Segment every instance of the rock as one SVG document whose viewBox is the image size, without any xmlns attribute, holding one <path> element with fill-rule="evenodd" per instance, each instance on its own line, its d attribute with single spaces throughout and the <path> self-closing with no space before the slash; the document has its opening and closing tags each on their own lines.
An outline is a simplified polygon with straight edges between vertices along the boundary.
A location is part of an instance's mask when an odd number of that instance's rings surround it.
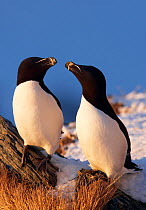
<svg viewBox="0 0 146 210">
<path fill-rule="evenodd" d="M 46 172 L 37 172 L 36 168 L 40 161 L 39 160 L 46 157 L 40 152 L 41 151 L 37 148 L 32 147 L 31 151 L 29 153 L 29 162 L 25 167 L 21 167 L 21 163 L 22 153 L 24 147 L 22 139 L 18 133 L 16 128 L 12 125 L 12 123 L 1 116 L 0 117 L 0 162 L 6 166 L 10 170 L 12 170 L 21 177 L 22 180 L 26 180 L 31 183 L 42 184 L 46 185 L 55 186 L 57 182 L 57 178 L 56 174 L 50 174 Z"/>
</svg>

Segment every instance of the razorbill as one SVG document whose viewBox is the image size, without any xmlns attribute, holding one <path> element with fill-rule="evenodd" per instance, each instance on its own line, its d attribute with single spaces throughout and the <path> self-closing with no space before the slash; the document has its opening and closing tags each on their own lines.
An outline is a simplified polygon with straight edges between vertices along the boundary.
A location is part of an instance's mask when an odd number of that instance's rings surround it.
<svg viewBox="0 0 146 210">
<path fill-rule="evenodd" d="M 24 141 L 24 150 L 22 158 L 22 166 L 24 166 L 27 161 L 27 156 L 28 150 L 32 146 L 36 146 L 45 149 L 48 154 L 47 158 L 42 160 L 38 168 L 38 170 L 42 168 L 44 164 L 52 167 L 52 164 L 50 162 L 51 157 L 59 146 L 59 142 L 62 128 L 63 124 L 63 116 L 60 103 L 54 94 L 48 89 L 43 80 L 46 73 L 49 68 L 57 63 L 56 59 L 52 57 L 47 58 L 33 57 L 29 57 L 22 61 L 18 69 L 17 82 L 17 86 L 14 92 L 13 101 L 13 110 L 14 120 L 17 128 L 20 135 Z M 56 167 L 53 168 L 57 169 Z"/>
<path fill-rule="evenodd" d="M 130 153 L 131 149 L 130 140 L 126 127 L 124 125 L 118 117 L 109 103 L 106 96 L 106 81 L 104 76 L 102 72 L 98 69 L 92 66 L 78 65 L 71 62 L 67 62 L 64 66 L 74 74 L 81 84 L 82 88 L 82 97 L 81 102 L 76 118 L 76 127 L 79 140 L 83 151 L 91 166 L 92 170 L 100 170 L 106 173 L 108 177 L 112 177 L 115 175 L 120 175 L 126 173 L 132 173 L 136 171 L 140 170 L 136 164 L 131 161 L 131 157 Z"/>
</svg>

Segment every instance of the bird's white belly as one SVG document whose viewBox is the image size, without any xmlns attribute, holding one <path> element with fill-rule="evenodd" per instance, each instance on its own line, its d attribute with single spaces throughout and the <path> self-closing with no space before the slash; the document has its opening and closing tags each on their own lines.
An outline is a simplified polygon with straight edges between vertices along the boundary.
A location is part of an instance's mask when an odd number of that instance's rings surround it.
<svg viewBox="0 0 146 210">
<path fill-rule="evenodd" d="M 32 81 L 28 81 L 23 83 L 16 87 L 13 99 L 13 111 L 15 123 L 18 130 L 20 134 L 24 141 L 24 145 L 31 145 L 43 147 L 47 152 L 52 155 L 59 146 L 59 142 L 61 131 L 63 124 L 63 117 L 62 112 L 52 95 L 45 92 L 40 86 L 38 82 Z"/>
<path fill-rule="evenodd" d="M 127 149 L 127 143 L 125 137 L 121 131 L 117 122 L 101 111 L 96 108 L 91 104 L 82 96 L 81 104 L 77 114 L 76 121 L 76 125 L 78 137 L 83 151 L 91 166 L 93 170 L 100 170 L 104 172 L 109 176 L 112 176 L 116 174 L 120 174 L 123 168 L 125 160 Z"/>
</svg>

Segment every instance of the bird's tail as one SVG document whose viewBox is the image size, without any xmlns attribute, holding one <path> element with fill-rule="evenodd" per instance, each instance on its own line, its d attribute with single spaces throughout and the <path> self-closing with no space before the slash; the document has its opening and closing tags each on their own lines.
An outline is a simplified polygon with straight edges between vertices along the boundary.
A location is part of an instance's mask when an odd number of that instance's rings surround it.
<svg viewBox="0 0 146 210">
<path fill-rule="evenodd" d="M 124 167 L 127 169 L 131 169 L 135 171 L 140 171 L 144 169 L 139 168 L 138 165 L 133 162 L 132 162 L 130 153 L 127 153 L 125 162 Z"/>
<path fill-rule="evenodd" d="M 123 168 L 121 172 L 122 175 L 127 174 L 134 174 L 139 173 L 142 169 L 137 170 L 135 169 L 128 169 L 124 167 Z"/>
</svg>

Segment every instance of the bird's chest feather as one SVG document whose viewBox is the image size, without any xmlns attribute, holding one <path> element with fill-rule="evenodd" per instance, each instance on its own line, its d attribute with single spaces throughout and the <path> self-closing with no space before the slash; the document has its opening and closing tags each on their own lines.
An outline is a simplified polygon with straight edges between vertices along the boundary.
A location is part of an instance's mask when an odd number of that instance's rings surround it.
<svg viewBox="0 0 146 210">
<path fill-rule="evenodd" d="M 92 149 L 97 148 L 102 151 L 105 147 L 110 149 L 112 144 L 112 147 L 117 146 L 118 142 L 120 141 L 125 143 L 125 138 L 118 125 L 117 122 L 101 111 L 96 108 L 91 104 L 82 96 L 81 104 L 77 114 L 76 123 L 77 131 L 80 143 L 87 149 L 87 144 L 89 146 L 88 147 L 92 147 Z"/>
<path fill-rule="evenodd" d="M 60 109 L 52 95 L 51 95 L 47 93 L 40 87 L 38 83 L 33 81 L 29 81 L 21 84 L 16 88 L 13 99 L 13 109 L 15 122 L 18 129 L 23 137 L 27 130 L 27 135 L 29 135 L 29 128 L 31 128 L 31 133 L 39 133 L 40 136 L 47 136 L 47 135 L 52 133 L 61 130 L 61 128 L 63 124 L 63 117 L 61 109 Z"/>
<path fill-rule="evenodd" d="M 43 117 L 47 114 L 54 115 L 56 110 L 59 112 L 59 108 L 53 96 L 47 93 L 41 88 L 37 82 L 36 82 L 31 81 L 20 84 L 19 87 L 18 85 L 15 91 L 13 100 L 14 114 L 17 114 L 17 111 L 20 115 L 22 112 L 26 114 L 28 113 L 29 115 L 34 114 L 34 117 L 36 117 L 39 115 L 40 115 L 39 117 L 43 116 Z"/>
<path fill-rule="evenodd" d="M 78 135 L 83 136 L 84 136 L 84 142 L 86 137 L 87 138 L 89 139 L 89 137 L 91 138 L 95 137 L 99 139 L 100 141 L 100 137 L 106 133 L 104 132 L 108 132 L 107 125 L 108 127 L 108 117 L 101 111 L 96 108 L 91 104 L 83 97 L 82 98 L 79 110 L 78 109 L 77 117 L 76 122 L 77 120 L 77 125 Z"/>
</svg>

